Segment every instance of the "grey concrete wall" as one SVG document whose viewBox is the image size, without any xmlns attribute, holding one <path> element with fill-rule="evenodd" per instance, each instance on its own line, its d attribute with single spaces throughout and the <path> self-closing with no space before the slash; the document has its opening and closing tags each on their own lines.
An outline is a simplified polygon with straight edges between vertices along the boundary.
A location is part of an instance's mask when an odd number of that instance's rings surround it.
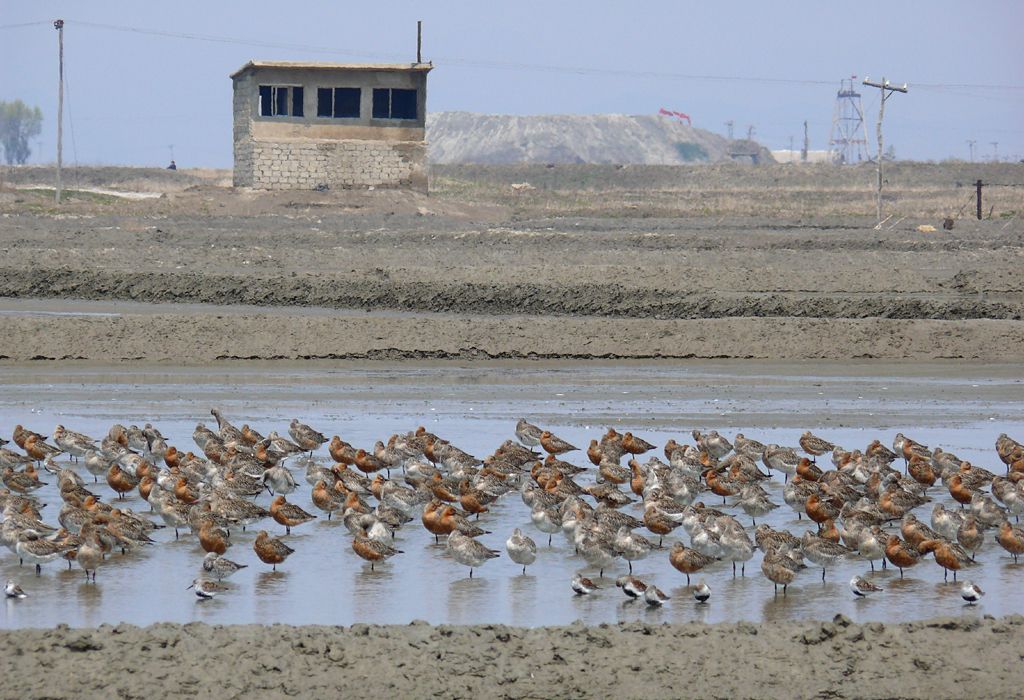
<svg viewBox="0 0 1024 700">
<path fill-rule="evenodd" d="M 246 71 L 234 79 L 233 130 L 235 163 L 234 186 L 264 189 L 311 189 L 324 185 L 331 187 L 405 187 L 426 191 L 428 186 L 425 136 L 426 96 L 426 73 L 422 71 L 392 71 L 258 68 Z M 417 120 L 372 119 L 372 91 L 374 87 L 413 88 L 418 89 Z M 304 89 L 304 117 L 263 117 L 259 115 L 259 85 L 301 85 Z M 317 118 L 317 90 L 321 87 L 362 87 L 360 119 Z"/>
</svg>

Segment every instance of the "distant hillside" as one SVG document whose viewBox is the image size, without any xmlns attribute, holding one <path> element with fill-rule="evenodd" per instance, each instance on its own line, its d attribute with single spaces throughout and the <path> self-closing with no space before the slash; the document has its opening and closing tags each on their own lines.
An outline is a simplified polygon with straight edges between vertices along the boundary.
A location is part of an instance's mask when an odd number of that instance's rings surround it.
<svg viewBox="0 0 1024 700">
<path fill-rule="evenodd" d="M 579 164 L 630 164 L 667 165 L 722 162 L 734 159 L 734 154 L 750 163 L 749 154 L 756 154 L 761 162 L 772 162 L 769 151 L 754 142 L 729 140 L 706 130 L 691 127 L 676 119 L 662 116 L 592 115 L 553 115 L 531 116 L 490 115 L 461 112 L 442 112 L 427 115 L 428 158 L 431 162 L 441 164 L 507 164 L 530 163 Z"/>
</svg>

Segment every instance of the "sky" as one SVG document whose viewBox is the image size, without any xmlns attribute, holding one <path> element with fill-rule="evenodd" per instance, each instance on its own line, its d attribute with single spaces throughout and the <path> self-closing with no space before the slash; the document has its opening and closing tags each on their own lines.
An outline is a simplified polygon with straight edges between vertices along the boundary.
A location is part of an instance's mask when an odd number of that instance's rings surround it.
<svg viewBox="0 0 1024 700">
<path fill-rule="evenodd" d="M 729 120 L 740 137 L 753 125 L 755 139 L 772 149 L 799 147 L 807 119 L 811 149 L 827 149 L 839 81 L 853 75 L 910 84 L 908 94 L 895 94 L 885 104 L 885 140 L 899 158 L 920 160 L 969 159 L 972 139 L 977 160 L 1024 160 L 1024 2 L 977 0 L 822 2 L 692 2 L 685 0 L 634 2 L 411 2 L 311 2 L 306 0 L 229 2 L 182 0 L 162 3 L 104 0 L 0 0 L 0 100 L 20 100 L 43 109 L 44 125 L 29 162 L 53 162 L 56 156 L 57 38 L 52 19 L 65 19 L 64 163 L 165 165 L 173 155 L 180 167 L 230 167 L 232 162 L 231 73 L 250 59 L 396 63 L 414 61 L 416 20 L 424 21 L 424 58 L 436 64 L 428 83 L 428 112 L 456 110 L 496 114 L 654 114 L 661 107 L 690 114 L 694 126 L 724 134 Z M 872 151 L 879 90 L 861 89 Z"/>
</svg>

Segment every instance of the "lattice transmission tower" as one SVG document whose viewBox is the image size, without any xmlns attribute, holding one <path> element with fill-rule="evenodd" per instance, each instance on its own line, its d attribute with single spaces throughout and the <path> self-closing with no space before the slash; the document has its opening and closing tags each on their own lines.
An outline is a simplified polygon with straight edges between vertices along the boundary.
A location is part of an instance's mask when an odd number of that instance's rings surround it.
<svg viewBox="0 0 1024 700">
<path fill-rule="evenodd" d="M 869 160 L 867 149 L 867 135 L 861 96 L 854 87 L 855 75 L 850 78 L 842 80 L 836 99 L 829 142 L 830 157 L 833 162 L 851 164 Z"/>
</svg>

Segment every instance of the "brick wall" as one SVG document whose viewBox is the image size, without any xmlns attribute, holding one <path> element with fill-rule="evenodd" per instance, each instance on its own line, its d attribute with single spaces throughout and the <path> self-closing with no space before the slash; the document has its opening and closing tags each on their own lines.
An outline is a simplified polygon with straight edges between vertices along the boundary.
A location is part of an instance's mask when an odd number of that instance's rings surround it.
<svg viewBox="0 0 1024 700">
<path fill-rule="evenodd" d="M 244 139 L 235 148 L 235 185 L 264 189 L 313 189 L 322 185 L 334 188 L 375 186 L 426 189 L 426 147 L 424 143 L 359 140 L 331 141 L 268 141 Z"/>
</svg>

